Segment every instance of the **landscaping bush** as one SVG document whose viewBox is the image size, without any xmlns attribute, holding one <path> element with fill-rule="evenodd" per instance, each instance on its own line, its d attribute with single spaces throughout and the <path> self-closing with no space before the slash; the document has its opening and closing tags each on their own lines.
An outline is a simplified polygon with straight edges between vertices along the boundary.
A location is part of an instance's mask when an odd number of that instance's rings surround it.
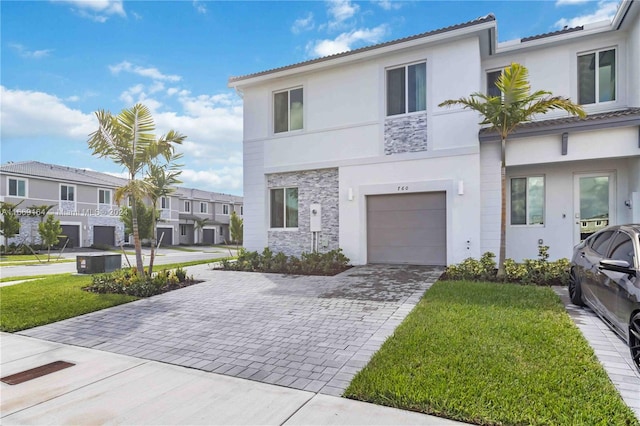
<svg viewBox="0 0 640 426">
<path fill-rule="evenodd" d="M 511 259 L 505 259 L 505 276 L 503 281 L 508 282 L 540 286 L 567 285 L 569 280 L 570 261 L 564 258 L 549 263 L 548 246 L 539 245 L 538 259 L 525 259 L 522 263 L 518 263 Z M 487 251 L 480 260 L 469 258 L 463 260 L 460 264 L 448 266 L 445 271 L 445 277 L 450 280 L 493 281 L 499 281 L 496 275 L 495 255 Z"/>
<path fill-rule="evenodd" d="M 349 268 L 349 259 L 343 254 L 341 249 L 333 250 L 326 253 L 302 253 L 300 258 L 293 256 L 288 256 L 281 252 L 274 254 L 267 246 L 261 254 L 253 250 L 252 252 L 240 249 L 237 260 L 233 262 L 226 260 L 222 260 L 222 269 L 240 271 L 280 273 L 298 275 L 334 275 L 343 271 Z"/>
<path fill-rule="evenodd" d="M 109 293 L 122 294 L 140 297 L 148 297 L 195 283 L 194 277 L 187 277 L 186 272 L 183 268 L 178 268 L 174 271 L 168 270 L 162 270 L 153 274 L 150 278 L 148 275 L 140 276 L 134 267 L 115 271 L 110 273 L 95 275 L 92 276 L 92 284 L 84 288 L 84 290 L 96 293 Z"/>
</svg>

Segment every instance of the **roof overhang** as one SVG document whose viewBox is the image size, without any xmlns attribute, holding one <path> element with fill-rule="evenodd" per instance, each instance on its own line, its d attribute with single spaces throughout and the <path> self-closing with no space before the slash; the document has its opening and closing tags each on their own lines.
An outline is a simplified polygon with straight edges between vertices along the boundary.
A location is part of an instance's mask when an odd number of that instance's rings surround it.
<svg viewBox="0 0 640 426">
<path fill-rule="evenodd" d="M 563 118 L 546 120 L 527 123 L 522 125 L 509 135 L 509 139 L 514 139 L 572 132 L 579 132 L 600 130 L 618 127 L 627 127 L 640 126 L 640 108 L 633 108 L 623 110 L 590 115 L 583 119 L 576 117 Z M 500 141 L 500 135 L 495 131 L 483 127 L 479 132 L 479 142 L 491 142 Z"/>
</svg>

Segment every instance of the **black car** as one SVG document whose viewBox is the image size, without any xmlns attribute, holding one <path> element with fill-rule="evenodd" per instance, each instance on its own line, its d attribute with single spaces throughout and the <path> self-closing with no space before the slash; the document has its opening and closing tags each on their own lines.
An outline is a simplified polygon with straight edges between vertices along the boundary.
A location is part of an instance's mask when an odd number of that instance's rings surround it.
<svg viewBox="0 0 640 426">
<path fill-rule="evenodd" d="M 614 331 L 626 341 L 630 348 L 631 356 L 636 367 L 640 372 L 640 224 L 609 226 L 593 234 L 575 247 L 571 263 L 569 293 L 572 303 L 580 306 L 587 305 L 595 311 Z"/>
</svg>

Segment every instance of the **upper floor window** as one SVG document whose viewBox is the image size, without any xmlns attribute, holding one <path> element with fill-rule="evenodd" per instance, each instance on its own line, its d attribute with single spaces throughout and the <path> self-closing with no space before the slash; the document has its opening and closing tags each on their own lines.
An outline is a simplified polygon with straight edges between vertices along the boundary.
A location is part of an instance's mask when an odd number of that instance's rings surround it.
<svg viewBox="0 0 640 426">
<path fill-rule="evenodd" d="M 608 50 L 598 51 L 580 55 L 578 57 L 578 99 L 580 104 L 591 104 L 612 101 L 616 99 L 616 49 L 610 49 Z"/>
<path fill-rule="evenodd" d="M 160 205 L 161 209 L 170 209 L 170 205 L 169 198 L 167 197 L 161 197 L 160 200 Z"/>
<path fill-rule="evenodd" d="M 298 188 L 279 188 L 270 190 L 270 224 L 271 228 L 298 228 Z"/>
<path fill-rule="evenodd" d="M 240 214 L 242 217 L 243 213 L 243 206 L 240 206 Z"/>
<path fill-rule="evenodd" d="M 184 211 L 186 212 L 190 212 L 191 210 L 191 202 L 189 201 L 185 201 L 184 204 Z"/>
<path fill-rule="evenodd" d="M 200 202 L 200 213 L 207 213 L 208 211 L 208 204 L 205 202 Z"/>
<path fill-rule="evenodd" d="M 98 192 L 98 203 L 101 204 L 105 204 L 110 205 L 111 203 L 111 190 L 99 189 Z"/>
<path fill-rule="evenodd" d="M 390 69 L 386 71 L 387 87 L 387 116 L 402 114 L 426 110 L 426 62 L 422 62 L 397 68 Z"/>
<path fill-rule="evenodd" d="M 8 195 L 18 197 L 26 197 L 27 181 L 23 179 L 9 178 L 8 181 Z"/>
<path fill-rule="evenodd" d="M 278 133 L 304 129 L 303 128 L 303 88 L 296 88 L 274 93 L 274 133 Z"/>
<path fill-rule="evenodd" d="M 544 212 L 545 196 L 544 177 L 540 176 L 534 177 L 520 177 L 511 179 L 511 225 L 540 225 L 544 224 Z"/>
<path fill-rule="evenodd" d="M 67 201 L 75 201 L 75 186 L 69 185 L 61 185 L 60 188 L 60 200 Z"/>
<path fill-rule="evenodd" d="M 502 74 L 502 70 L 493 71 L 487 72 L 487 85 L 486 92 L 487 96 L 495 97 L 498 96 L 502 96 L 500 89 L 496 85 L 497 80 Z"/>
<path fill-rule="evenodd" d="M 229 214 L 229 205 L 227 204 L 223 204 L 222 207 L 222 214 L 227 215 Z"/>
</svg>

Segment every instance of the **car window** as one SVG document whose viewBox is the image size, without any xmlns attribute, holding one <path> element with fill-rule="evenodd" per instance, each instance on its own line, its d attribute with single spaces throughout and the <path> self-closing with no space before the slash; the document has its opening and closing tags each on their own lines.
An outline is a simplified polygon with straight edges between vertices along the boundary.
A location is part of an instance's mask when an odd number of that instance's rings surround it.
<svg viewBox="0 0 640 426">
<path fill-rule="evenodd" d="M 615 238 L 610 251 L 610 258 L 614 260 L 620 260 L 627 261 L 632 267 L 634 264 L 634 255 L 633 240 L 626 233 L 620 232 Z"/>
<path fill-rule="evenodd" d="M 615 231 L 605 231 L 596 235 L 591 242 L 590 247 L 600 255 L 605 256 L 611 238 L 615 235 Z"/>
</svg>

